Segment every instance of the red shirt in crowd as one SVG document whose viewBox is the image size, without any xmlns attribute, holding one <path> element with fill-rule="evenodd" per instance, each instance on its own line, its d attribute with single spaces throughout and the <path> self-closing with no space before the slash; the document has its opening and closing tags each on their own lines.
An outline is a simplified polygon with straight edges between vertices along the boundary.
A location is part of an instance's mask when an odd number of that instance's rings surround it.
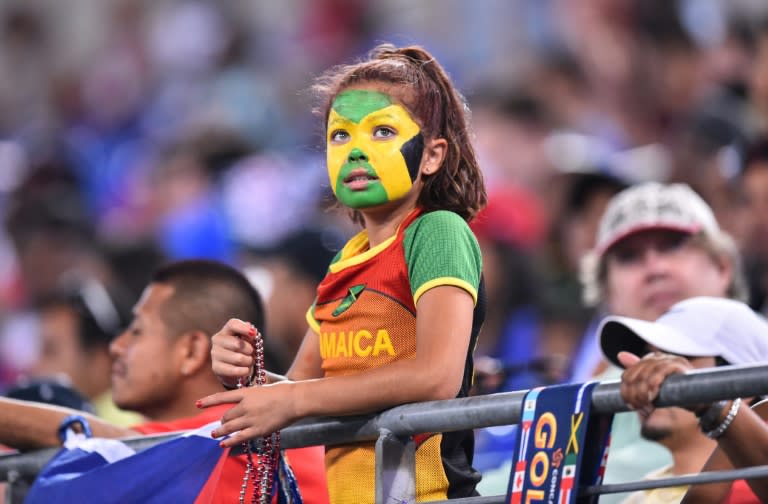
<svg viewBox="0 0 768 504">
<path fill-rule="evenodd" d="M 329 500 L 324 469 L 324 447 L 320 446 L 307 447 L 285 450 L 285 456 L 296 477 L 303 502 L 307 504 L 328 504 Z M 214 421 L 220 420 L 225 411 L 229 409 L 231 405 L 226 404 L 206 409 L 194 417 L 187 417 L 167 422 L 148 422 L 134 426 L 131 428 L 143 434 L 152 434 L 196 429 Z M 222 503 L 238 502 L 246 465 L 245 456 L 233 456 L 227 458 L 217 490 L 215 501 Z"/>
</svg>

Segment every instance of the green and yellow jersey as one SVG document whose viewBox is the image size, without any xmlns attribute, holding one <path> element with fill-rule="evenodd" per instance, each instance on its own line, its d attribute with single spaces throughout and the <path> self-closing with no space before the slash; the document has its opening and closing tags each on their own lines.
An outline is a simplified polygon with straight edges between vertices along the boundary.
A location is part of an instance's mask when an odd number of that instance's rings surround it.
<svg viewBox="0 0 768 504">
<path fill-rule="evenodd" d="M 332 261 L 327 275 L 318 287 L 317 298 L 307 315 L 308 322 L 319 336 L 323 370 L 326 377 L 354 374 L 399 360 L 413 358 L 416 350 L 416 304 L 423 293 L 436 286 L 453 285 L 466 290 L 475 300 L 472 335 L 467 353 L 462 387 L 458 397 L 467 396 L 472 378 L 472 353 L 484 315 L 484 294 L 481 284 L 482 259 L 477 241 L 467 224 L 457 214 L 446 211 L 422 213 L 418 208 L 406 218 L 394 236 L 374 248 L 369 248 L 365 230 L 352 238 Z M 417 436 L 416 467 L 417 500 L 426 501 L 471 495 L 480 476 L 470 467 L 474 441 L 471 431 Z M 327 447 L 326 465 L 331 503 L 357 503 L 374 502 L 374 443 Z"/>
</svg>

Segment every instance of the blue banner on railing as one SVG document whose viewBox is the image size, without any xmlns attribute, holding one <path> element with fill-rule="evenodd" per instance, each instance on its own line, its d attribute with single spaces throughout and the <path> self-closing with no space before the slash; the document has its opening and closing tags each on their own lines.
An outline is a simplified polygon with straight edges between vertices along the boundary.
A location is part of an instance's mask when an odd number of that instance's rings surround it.
<svg viewBox="0 0 768 504">
<path fill-rule="evenodd" d="M 595 485 L 602 481 L 610 438 L 610 427 L 612 416 L 590 416 L 591 394 L 596 382 L 583 384 L 565 385 L 533 389 L 527 393 L 524 399 L 506 502 L 512 504 L 541 502 L 561 504 L 577 503 L 578 485 Z M 578 500 L 582 503 L 597 501 L 595 497 Z"/>
</svg>

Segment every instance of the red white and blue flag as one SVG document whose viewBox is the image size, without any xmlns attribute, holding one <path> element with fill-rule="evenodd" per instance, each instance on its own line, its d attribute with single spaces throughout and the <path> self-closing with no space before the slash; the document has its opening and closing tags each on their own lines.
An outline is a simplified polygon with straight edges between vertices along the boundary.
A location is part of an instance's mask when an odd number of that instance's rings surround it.
<svg viewBox="0 0 768 504">
<path fill-rule="evenodd" d="M 139 502 L 150 504 L 184 503 L 211 504 L 222 496 L 217 490 L 223 468 L 230 451 L 219 446 L 219 440 L 213 439 L 209 433 L 221 423 L 215 422 L 155 445 L 138 453 L 119 440 L 95 438 L 69 438 L 63 447 L 43 468 L 30 489 L 25 500 L 26 504 L 79 503 L 110 504 Z"/>
</svg>

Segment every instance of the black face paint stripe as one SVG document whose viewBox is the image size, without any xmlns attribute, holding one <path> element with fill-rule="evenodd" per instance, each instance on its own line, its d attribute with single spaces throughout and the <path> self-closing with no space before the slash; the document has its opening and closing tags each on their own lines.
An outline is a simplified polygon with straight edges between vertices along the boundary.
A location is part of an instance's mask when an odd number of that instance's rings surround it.
<svg viewBox="0 0 768 504">
<path fill-rule="evenodd" d="M 401 148 L 400 151 L 405 161 L 411 181 L 414 182 L 417 177 L 420 164 L 424 148 L 424 142 L 422 133 L 420 131 L 419 133 L 406 142 Z"/>
</svg>

